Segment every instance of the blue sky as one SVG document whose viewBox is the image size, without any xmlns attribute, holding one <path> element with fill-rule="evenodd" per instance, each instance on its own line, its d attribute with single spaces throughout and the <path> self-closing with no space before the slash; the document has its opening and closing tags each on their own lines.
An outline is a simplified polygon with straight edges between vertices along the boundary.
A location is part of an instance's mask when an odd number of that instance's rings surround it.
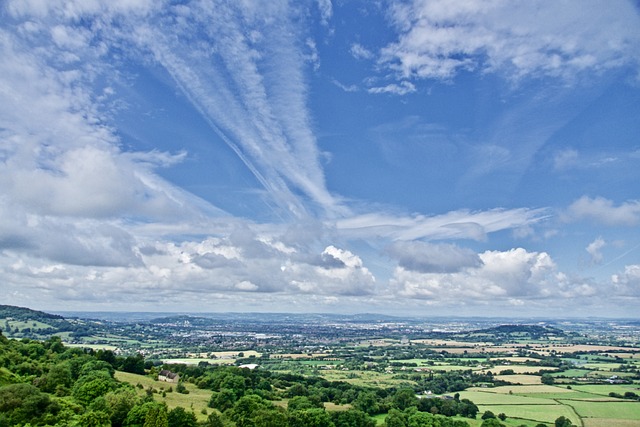
<svg viewBox="0 0 640 427">
<path fill-rule="evenodd" d="M 509 2 L 505 1 L 285 1 L 7 0 L 0 11 L 0 277 L 4 303 L 49 310 L 366 312 L 421 315 L 556 316 L 637 316 L 640 285 L 640 8 L 632 1 Z"/>
</svg>

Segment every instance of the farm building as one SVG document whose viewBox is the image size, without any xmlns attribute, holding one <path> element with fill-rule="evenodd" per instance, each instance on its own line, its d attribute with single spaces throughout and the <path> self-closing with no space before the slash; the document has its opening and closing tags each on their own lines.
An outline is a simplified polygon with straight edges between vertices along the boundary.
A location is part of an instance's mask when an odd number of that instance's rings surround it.
<svg viewBox="0 0 640 427">
<path fill-rule="evenodd" d="M 179 374 L 171 372 L 172 371 L 166 370 L 161 370 L 159 374 L 158 375 L 158 381 L 161 381 L 174 383 L 178 383 L 180 378 Z"/>
</svg>

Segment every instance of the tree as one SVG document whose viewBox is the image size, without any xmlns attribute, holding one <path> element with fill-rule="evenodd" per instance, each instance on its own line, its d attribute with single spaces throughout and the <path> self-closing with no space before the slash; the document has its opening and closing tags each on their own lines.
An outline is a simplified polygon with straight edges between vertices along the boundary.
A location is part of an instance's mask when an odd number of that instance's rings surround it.
<svg viewBox="0 0 640 427">
<path fill-rule="evenodd" d="M 541 376 L 541 380 L 542 384 L 549 385 L 553 385 L 555 381 L 553 377 L 549 374 L 544 374 Z"/>
<path fill-rule="evenodd" d="M 504 424 L 500 423 L 500 421 L 496 418 L 488 418 L 483 421 L 480 427 L 504 427 Z"/>
<path fill-rule="evenodd" d="M 150 407 L 145 417 L 145 421 L 143 427 L 168 427 L 168 417 L 166 407 L 162 405 L 155 405 Z"/>
<path fill-rule="evenodd" d="M 237 400 L 237 396 L 232 390 L 228 389 L 220 389 L 220 392 L 213 392 L 208 405 L 209 407 L 217 409 L 222 412 L 232 408 Z"/>
<path fill-rule="evenodd" d="M 435 416 L 429 413 L 417 412 L 417 413 L 410 415 L 407 423 L 408 427 L 429 427 L 434 425 Z"/>
<path fill-rule="evenodd" d="M 402 410 L 406 409 L 410 407 L 418 405 L 418 400 L 413 389 L 407 388 L 402 388 L 397 391 L 393 397 L 393 407 Z"/>
<path fill-rule="evenodd" d="M 366 413 L 360 410 L 355 409 L 351 409 L 346 411 L 339 411 L 331 412 L 331 419 L 335 426 L 340 427 L 376 427 L 376 422 L 373 418 L 369 417 Z"/>
<path fill-rule="evenodd" d="M 102 411 L 88 411 L 80 416 L 78 420 L 78 426 L 85 427 L 111 427 L 111 422 L 109 416 L 106 412 Z"/>
<path fill-rule="evenodd" d="M 570 419 L 567 418 L 563 416 L 559 416 L 555 421 L 555 427 L 573 427 L 573 424 Z"/>
<path fill-rule="evenodd" d="M 164 406 L 159 403 L 153 401 L 135 404 L 127 415 L 127 416 L 123 425 L 129 427 L 140 427 L 144 425 L 146 420 L 147 414 L 154 408 L 158 406 Z"/>
<path fill-rule="evenodd" d="M 491 419 L 496 418 L 495 414 L 491 411 L 490 410 L 486 410 L 481 417 L 482 420 Z"/>
<path fill-rule="evenodd" d="M 215 412 L 214 412 L 210 414 L 209 415 L 206 422 L 205 421 L 204 427 L 224 427 L 224 424 L 221 417 Z"/>
<path fill-rule="evenodd" d="M 235 422 L 237 427 L 255 427 L 254 418 L 256 412 L 260 409 L 271 409 L 274 407 L 271 403 L 256 395 L 246 395 L 239 399 L 232 408 L 227 412 L 230 419 Z"/>
<path fill-rule="evenodd" d="M 124 423 L 130 410 L 131 410 L 138 401 L 138 398 L 134 390 L 127 388 L 122 388 L 115 391 L 107 393 L 104 397 L 108 408 L 111 414 L 110 418 L 113 427 L 121 427 Z"/>
<path fill-rule="evenodd" d="M 310 408 L 312 409 L 307 409 L 290 413 L 289 418 L 289 427 L 335 427 L 329 415 L 325 410 L 317 408 Z"/>
<path fill-rule="evenodd" d="M 380 410 L 380 408 L 377 395 L 373 392 L 367 391 L 361 391 L 356 399 L 352 404 L 354 408 L 358 409 L 370 415 L 376 415 Z"/>
<path fill-rule="evenodd" d="M 391 409 L 388 413 L 387 417 L 385 418 L 384 425 L 386 427 L 407 427 L 407 423 L 408 419 L 407 415 L 402 412 L 396 409 Z"/>
<path fill-rule="evenodd" d="M 144 358 L 140 353 L 135 356 L 129 356 L 122 360 L 121 365 L 119 369 L 126 372 L 144 375 L 145 374 L 144 365 Z M 105 358 L 109 359 L 108 353 Z"/>
<path fill-rule="evenodd" d="M 105 395 L 106 393 L 115 389 L 117 385 L 113 379 L 108 376 L 100 375 L 103 371 L 98 371 L 91 375 L 87 375 L 79 379 L 74 386 L 72 394 L 75 399 L 83 405 L 87 405 L 92 402 L 95 398 Z"/>
<path fill-rule="evenodd" d="M 8 385 L 0 388 L 0 413 L 4 413 L 6 418 L 10 420 L 9 425 L 21 425 L 28 422 L 37 423 L 40 418 L 49 412 L 53 404 L 48 395 L 43 393 L 36 387 L 29 384 L 21 383 Z"/>
<path fill-rule="evenodd" d="M 254 417 L 254 427 L 280 427 L 288 425 L 288 420 L 287 413 L 280 408 L 274 408 L 272 409 L 260 409 L 255 412 Z"/>
<path fill-rule="evenodd" d="M 197 427 L 197 419 L 195 413 L 191 412 L 187 412 L 183 407 L 177 407 L 168 412 L 168 427 Z"/>
<path fill-rule="evenodd" d="M 312 400 L 305 396 L 295 396 L 288 401 L 287 408 L 290 412 L 293 411 L 308 409 L 315 408 L 324 408 L 323 403 L 320 401 L 313 402 Z"/>
</svg>

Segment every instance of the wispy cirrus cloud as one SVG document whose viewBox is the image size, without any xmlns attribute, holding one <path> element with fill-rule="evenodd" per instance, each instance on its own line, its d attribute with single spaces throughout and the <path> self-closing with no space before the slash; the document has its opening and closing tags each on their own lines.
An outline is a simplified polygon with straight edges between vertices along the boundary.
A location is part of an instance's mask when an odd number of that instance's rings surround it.
<svg viewBox="0 0 640 427">
<path fill-rule="evenodd" d="M 331 215 L 343 210 L 337 200 L 326 188 L 324 176 L 306 102 L 307 87 L 305 72 L 307 65 L 305 51 L 310 44 L 299 42 L 304 34 L 304 26 L 296 22 L 304 12 L 275 1 L 267 6 L 251 4 L 220 4 L 198 3 L 179 9 L 182 19 L 175 21 L 172 16 L 158 16 L 135 27 L 132 38 L 137 46 L 152 53 L 154 60 L 167 69 L 178 85 L 206 118 L 226 143 L 234 150 L 282 208 L 296 217 L 305 217 L 310 202 Z M 206 35 L 200 45 L 194 46 L 189 41 L 189 35 L 195 33 Z M 308 200 L 301 200 L 298 194 L 304 194 Z"/>
<path fill-rule="evenodd" d="M 354 237 L 381 237 L 397 241 L 408 241 L 420 239 L 436 240 L 449 239 L 463 239 L 484 240 L 488 234 L 499 231 L 519 228 L 534 224 L 547 218 L 549 214 L 545 209 L 495 209 L 479 212 L 472 212 L 465 210 L 453 211 L 442 215 L 426 216 L 422 215 L 406 216 L 399 216 L 382 213 L 373 213 L 360 215 L 338 220 L 336 224 L 337 229 L 346 235 Z"/>
<path fill-rule="evenodd" d="M 304 23 L 305 6 L 291 7 L 283 1 L 260 4 L 193 1 L 185 4 L 164 6 L 145 1 L 102 3 L 69 1 L 57 4 L 42 5 L 38 2 L 10 2 L 7 7 L 23 37 L 11 40 L 33 46 L 35 38 L 42 47 L 38 57 L 59 77 L 66 75 L 74 80 L 75 89 L 83 90 L 90 103 L 97 100 L 92 81 L 87 76 L 97 79 L 107 71 L 119 73 L 128 60 L 143 65 L 151 63 L 165 68 L 178 86 L 218 134 L 236 153 L 269 193 L 281 211 L 298 218 L 311 214 L 310 209 L 332 214 L 344 211 L 337 199 L 326 188 L 324 176 L 307 106 L 307 83 L 305 74 L 309 66 L 318 67 L 318 59 L 314 41 L 307 35 Z M 322 19 L 329 20 L 332 14 L 331 1 L 318 2 Z M 198 43 L 192 43 L 195 33 L 199 38 Z M 84 86 L 77 86 L 82 76 Z"/>
</svg>

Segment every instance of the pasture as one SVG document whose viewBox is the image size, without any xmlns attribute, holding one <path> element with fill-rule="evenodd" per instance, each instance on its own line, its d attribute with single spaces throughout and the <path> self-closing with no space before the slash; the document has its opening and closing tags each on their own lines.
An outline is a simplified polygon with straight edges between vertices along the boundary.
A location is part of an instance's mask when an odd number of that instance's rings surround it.
<svg viewBox="0 0 640 427">
<path fill-rule="evenodd" d="M 537 385 L 507 386 L 492 388 L 472 388 L 460 393 L 461 398 L 468 398 L 478 405 L 480 413 L 489 410 L 496 414 L 505 413 L 508 417 L 519 421 L 524 420 L 551 423 L 560 416 L 565 416 L 578 426 L 591 427 L 623 427 L 640 426 L 640 402 L 610 397 L 609 393 L 617 393 L 623 395 L 626 391 L 640 392 L 639 384 L 619 385 L 599 384 L 597 385 L 572 385 L 571 389 L 559 386 Z"/>
<path fill-rule="evenodd" d="M 157 381 L 148 376 L 116 371 L 115 376 L 117 380 L 128 383 L 133 386 L 139 396 L 144 397 L 147 389 L 155 390 L 154 397 L 155 401 L 166 403 L 169 410 L 179 406 L 194 412 L 199 421 L 204 421 L 207 417 L 202 413 L 203 409 L 209 413 L 214 410 L 207 407 L 212 394 L 211 390 L 206 390 L 200 389 L 191 383 L 185 382 L 184 385 L 189 392 L 188 394 L 182 394 L 175 391 L 177 384 L 159 381 Z M 143 388 L 136 387 L 139 383 Z M 170 387 L 173 391 L 169 392 Z"/>
</svg>

